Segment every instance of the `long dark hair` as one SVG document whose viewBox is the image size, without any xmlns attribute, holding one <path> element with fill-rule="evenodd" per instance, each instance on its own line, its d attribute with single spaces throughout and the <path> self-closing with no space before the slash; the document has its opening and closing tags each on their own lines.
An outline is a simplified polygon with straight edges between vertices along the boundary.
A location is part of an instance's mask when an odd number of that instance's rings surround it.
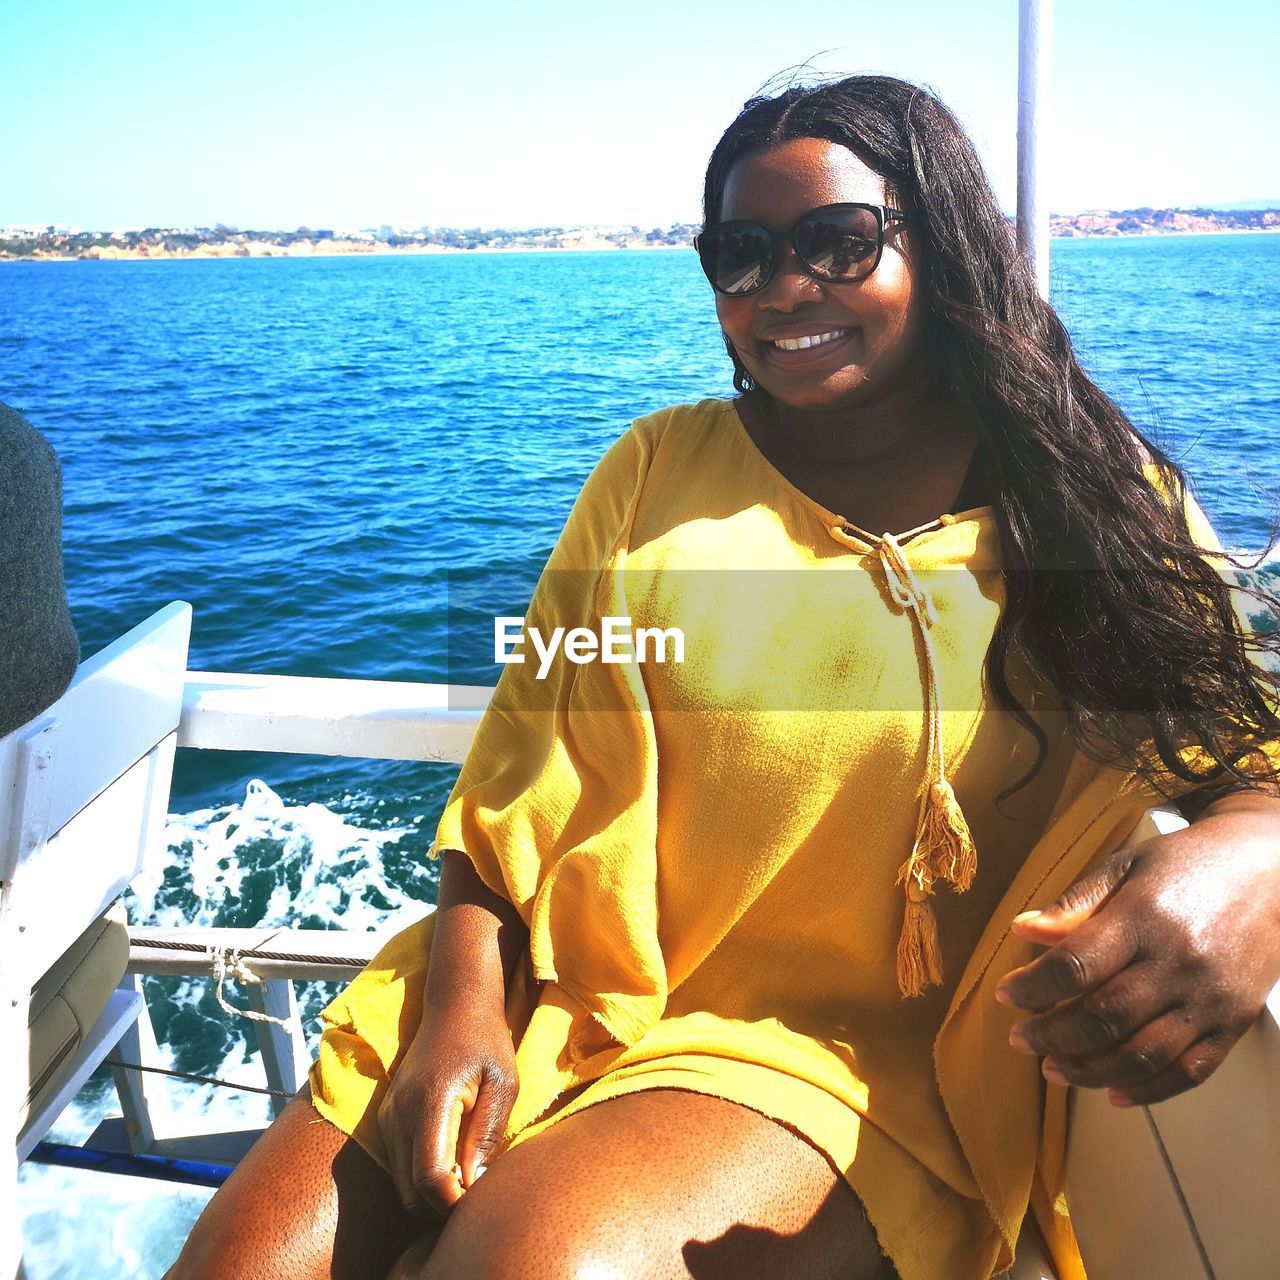
<svg viewBox="0 0 1280 1280">
<path fill-rule="evenodd" d="M 726 131 L 710 158 L 704 190 L 704 224 L 718 222 L 728 173 L 744 154 L 803 137 L 843 144 L 885 180 L 892 201 L 908 209 L 921 254 L 931 327 L 949 389 L 972 418 L 989 470 L 1006 584 L 1006 605 L 986 657 L 987 679 L 999 702 L 1036 738 L 1037 759 L 1005 796 L 1034 777 L 1047 757 L 1047 734 L 1011 690 L 1007 664 L 1018 659 L 1059 692 L 1073 741 L 1093 760 L 1133 770 L 1166 796 L 1201 787 L 1208 796 L 1280 777 L 1260 747 L 1280 740 L 1280 676 L 1267 656 L 1280 653 L 1280 635 L 1255 629 L 1233 609 L 1233 592 L 1241 591 L 1274 615 L 1280 602 L 1255 581 L 1230 585 L 1192 537 L 1184 507 L 1186 478 L 1181 468 L 1139 432 L 1083 371 L 1057 313 L 1040 296 L 970 140 L 951 112 L 931 92 L 893 77 L 857 76 L 751 99 Z M 730 345 L 738 392 L 754 391 L 748 375 Z M 1166 494 L 1144 474 L 1144 460 L 1159 466 Z M 1255 568 L 1229 556 L 1234 568 Z"/>
</svg>

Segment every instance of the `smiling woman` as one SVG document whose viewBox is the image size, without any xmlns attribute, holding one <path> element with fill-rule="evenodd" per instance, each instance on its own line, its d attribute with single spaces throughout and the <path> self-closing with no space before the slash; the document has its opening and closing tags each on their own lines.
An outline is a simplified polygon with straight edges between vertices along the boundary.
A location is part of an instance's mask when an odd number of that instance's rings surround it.
<svg viewBox="0 0 1280 1280">
<path fill-rule="evenodd" d="M 736 399 L 679 406 L 639 419 L 609 450 L 583 488 L 525 615 L 530 635 L 598 635 L 609 618 L 685 635 L 683 663 L 580 662 L 561 645 L 535 663 L 507 664 L 435 836 L 443 871 L 437 915 L 399 934 L 332 1005 L 307 1095 L 294 1101 L 214 1199 L 170 1275 L 190 1277 L 768 1277 L 985 1280 L 1008 1267 L 1029 1206 L 1064 1280 L 1082 1276 L 1060 1191 L 1064 1081 L 1111 1089 L 1118 1103 L 1166 1098 L 1212 1071 L 1280 978 L 1278 840 L 1276 679 L 1250 659 L 1280 645 L 1239 623 L 1206 525 L 1177 471 L 1087 378 L 1014 245 L 968 139 L 941 102 L 901 80 L 859 76 L 748 103 L 710 157 L 700 249 L 735 372 Z M 1143 810 L 1161 795 L 1190 796 L 1201 818 L 1187 831 L 1114 852 Z"/>
</svg>

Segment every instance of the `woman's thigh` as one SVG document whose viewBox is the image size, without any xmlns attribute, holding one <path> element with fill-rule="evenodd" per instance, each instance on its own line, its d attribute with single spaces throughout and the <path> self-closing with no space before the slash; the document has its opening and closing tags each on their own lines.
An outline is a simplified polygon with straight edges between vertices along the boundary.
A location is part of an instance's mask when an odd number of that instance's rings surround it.
<svg viewBox="0 0 1280 1280">
<path fill-rule="evenodd" d="M 454 1210 L 438 1240 L 409 1251 L 390 1280 L 589 1280 L 789 1280 L 892 1280 L 896 1272 L 880 1252 L 860 1202 L 823 1154 L 782 1126 L 740 1105 L 696 1093 L 666 1089 L 645 1091 L 600 1103 L 565 1119 L 498 1158 Z"/>
<path fill-rule="evenodd" d="M 424 1222 L 405 1211 L 388 1175 L 357 1143 L 314 1111 L 304 1085 L 210 1201 L 165 1280 L 382 1280 L 398 1255 L 424 1232 Z"/>
</svg>

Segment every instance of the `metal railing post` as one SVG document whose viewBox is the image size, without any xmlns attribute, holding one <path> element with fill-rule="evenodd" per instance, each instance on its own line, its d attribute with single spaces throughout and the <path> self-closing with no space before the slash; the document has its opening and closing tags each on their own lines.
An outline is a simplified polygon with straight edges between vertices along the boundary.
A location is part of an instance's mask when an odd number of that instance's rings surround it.
<svg viewBox="0 0 1280 1280">
<path fill-rule="evenodd" d="M 152 1112 L 152 1094 L 159 1088 L 147 1082 L 141 1072 L 113 1065 L 111 1070 L 119 1101 L 131 1152 L 145 1153 L 154 1146 L 156 1137 Z M 119 1040 L 112 1056 L 115 1060 L 149 1066 L 158 1065 L 159 1054 L 140 975 L 126 974 L 119 985 L 137 992 L 143 999 L 141 1011 Z"/>
<path fill-rule="evenodd" d="M 1019 247 L 1032 265 L 1040 294 L 1047 299 L 1049 291 L 1049 204 L 1044 188 L 1044 143 L 1047 138 L 1051 81 L 1052 0 L 1019 0 L 1018 116 L 1017 133 L 1017 240 Z"/>
<path fill-rule="evenodd" d="M 269 979 L 257 984 L 245 985 L 244 991 L 251 1008 L 256 1012 L 287 1023 L 287 1028 L 272 1022 L 254 1021 L 253 1025 L 260 1050 L 268 1087 L 291 1095 L 297 1092 L 306 1076 L 309 1064 L 292 980 L 284 979 Z M 272 1096 L 271 1105 L 273 1115 L 279 1115 L 287 1104 L 288 1098 Z"/>
</svg>

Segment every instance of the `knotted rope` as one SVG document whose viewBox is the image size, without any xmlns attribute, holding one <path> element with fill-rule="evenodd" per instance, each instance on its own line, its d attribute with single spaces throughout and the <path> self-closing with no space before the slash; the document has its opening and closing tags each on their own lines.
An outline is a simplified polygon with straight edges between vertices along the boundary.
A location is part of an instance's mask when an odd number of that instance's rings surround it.
<svg viewBox="0 0 1280 1280">
<path fill-rule="evenodd" d="M 246 965 L 242 952 L 238 948 L 210 945 L 209 951 L 215 982 L 215 999 L 224 1012 L 258 1022 L 275 1025 L 290 1033 L 303 1034 L 299 1020 L 279 1018 L 269 1014 L 249 1009 L 241 1009 L 230 1004 L 225 998 L 223 992 L 224 982 L 229 976 L 244 985 L 261 985 L 263 979 Z"/>
</svg>

